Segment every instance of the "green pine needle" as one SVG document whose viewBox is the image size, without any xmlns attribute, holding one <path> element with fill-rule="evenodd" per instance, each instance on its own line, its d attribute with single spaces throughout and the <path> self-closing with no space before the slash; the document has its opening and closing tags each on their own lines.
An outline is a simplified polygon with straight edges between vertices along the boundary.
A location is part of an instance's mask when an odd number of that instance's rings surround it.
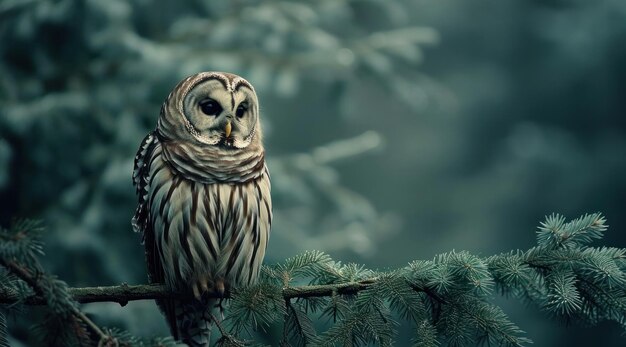
<svg viewBox="0 0 626 347">
<path fill-rule="evenodd" d="M 173 338 L 169 337 L 141 338 L 134 336 L 129 332 L 114 328 L 112 329 L 106 329 L 107 334 L 115 338 L 119 345 L 125 347 L 175 347 L 180 346 Z"/>
<path fill-rule="evenodd" d="M 570 315 L 577 312 L 581 309 L 582 301 L 576 286 L 577 280 L 575 274 L 568 269 L 558 269 L 552 273 L 547 277 L 549 290 L 547 296 L 547 301 L 546 310 L 559 314 Z"/>
<path fill-rule="evenodd" d="M 302 309 L 298 303 L 291 303 L 286 306 L 287 314 L 285 318 L 285 323 L 284 327 L 285 331 L 285 337 L 289 339 L 296 346 L 306 346 L 311 344 L 316 338 L 316 331 L 310 318 Z"/>
<path fill-rule="evenodd" d="M 546 217 L 546 221 L 542 222 L 537 233 L 538 246 L 550 249 L 578 247 L 591 242 L 597 239 L 601 239 L 607 227 L 605 218 L 598 212 L 593 214 L 587 214 L 565 224 L 565 217 L 555 214 Z"/>
<path fill-rule="evenodd" d="M 348 301 L 345 297 L 337 295 L 332 295 L 328 304 L 321 314 L 322 317 L 326 317 L 331 322 L 335 323 L 339 320 L 344 319 L 351 311 L 350 303 Z"/>
<path fill-rule="evenodd" d="M 440 344 L 436 327 L 428 319 L 424 319 L 416 322 L 415 334 L 415 338 L 413 340 L 413 347 L 438 347 Z"/>
<path fill-rule="evenodd" d="M 264 328 L 284 317 L 285 309 L 285 304 L 280 287 L 267 283 L 262 282 L 256 285 L 241 289 L 234 293 L 229 308 L 229 315 L 227 319 L 232 326 L 233 334 L 238 335 L 244 331 L 249 332 L 256 329 Z"/>
<path fill-rule="evenodd" d="M 465 251 L 444 253 L 431 260 L 414 261 L 400 269 L 388 271 L 372 271 L 361 265 L 334 261 L 324 252 L 312 251 L 287 259 L 284 263 L 262 267 L 262 275 L 258 284 L 236 290 L 232 295 L 223 324 L 226 332 L 217 341 L 218 346 L 248 346 L 251 342 L 240 339 L 245 334 L 251 336 L 257 330 L 283 326 L 282 346 L 338 346 L 393 345 L 399 318 L 416 328 L 413 346 L 434 347 L 444 344 L 451 346 L 473 346 L 477 344 L 504 346 L 525 346 L 531 343 L 522 330 L 512 322 L 502 310 L 489 302 L 495 288 L 506 295 L 520 299 L 568 321 L 595 324 L 604 321 L 613 321 L 626 328 L 626 249 L 606 247 L 589 247 L 589 243 L 602 237 L 606 227 L 604 217 L 597 213 L 583 216 L 570 222 L 560 215 L 552 214 L 541 224 L 537 233 L 537 246 L 525 251 L 514 251 L 485 258 L 478 257 Z M 0 230 L 0 259 L 6 264 L 17 259 L 27 262 L 28 271 L 35 276 L 39 293 L 46 299 L 50 315 L 34 329 L 35 333 L 46 338 L 46 345 L 78 345 L 89 338 L 85 328 L 72 312 L 79 308 L 69 294 L 65 283 L 41 271 L 37 258 L 42 252 L 40 237 L 41 227 L 35 222 L 23 221 L 14 224 L 13 228 Z M 0 289 L 24 299 L 33 294 L 28 281 L 23 281 L 3 270 L 0 274 Z M 126 332 L 106 330 L 122 346 L 174 346 L 172 339 L 139 340 Z M 316 322 L 324 323 L 329 327 L 317 334 Z M 0 332 L 6 329 L 5 316 L 0 316 Z M 284 289 L 290 289 L 290 296 L 285 296 Z"/>
<path fill-rule="evenodd" d="M 4 259 L 14 259 L 28 266 L 33 267 L 38 257 L 43 255 L 43 244 L 42 240 L 43 228 L 40 221 L 25 219 L 15 220 L 8 229 L 0 228 L 0 257 Z"/>
<path fill-rule="evenodd" d="M 4 309 L 0 308 L 0 347 L 10 347 L 7 337 L 8 336 L 7 327 L 6 315 L 4 311 Z"/>
</svg>

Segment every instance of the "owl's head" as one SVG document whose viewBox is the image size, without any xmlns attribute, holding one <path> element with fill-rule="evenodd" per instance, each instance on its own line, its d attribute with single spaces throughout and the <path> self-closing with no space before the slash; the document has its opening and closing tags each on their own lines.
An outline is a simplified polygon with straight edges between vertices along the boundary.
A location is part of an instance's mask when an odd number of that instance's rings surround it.
<svg viewBox="0 0 626 347">
<path fill-rule="evenodd" d="M 159 131 L 167 140 L 198 142 L 205 145 L 229 149 L 240 149 L 248 147 L 251 143 L 260 141 L 260 128 L 258 103 L 256 94 L 251 84 L 239 76 L 227 73 L 215 72 L 203 72 L 191 76 L 180 82 L 169 95 L 162 108 L 158 126 Z"/>
</svg>

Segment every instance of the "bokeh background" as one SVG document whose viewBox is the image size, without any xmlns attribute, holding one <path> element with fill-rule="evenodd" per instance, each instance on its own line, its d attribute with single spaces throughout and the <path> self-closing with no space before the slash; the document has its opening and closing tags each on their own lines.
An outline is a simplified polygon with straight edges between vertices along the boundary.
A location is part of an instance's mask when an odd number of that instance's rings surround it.
<svg viewBox="0 0 626 347">
<path fill-rule="evenodd" d="M 0 224 L 7 226 L 14 217 L 41 218 L 48 227 L 46 267 L 74 287 L 146 282 L 142 246 L 129 225 L 136 201 L 131 183 L 132 159 L 143 136 L 155 126 L 160 104 L 178 80 L 197 71 L 216 70 L 238 73 L 254 84 L 260 97 L 269 164 L 272 174 L 276 217 L 266 262 L 273 263 L 308 249 L 324 250 L 336 259 L 381 269 L 400 267 L 415 259 L 426 259 L 455 248 L 486 256 L 512 249 L 533 247 L 537 223 L 546 215 L 556 211 L 572 218 L 586 212 L 603 211 L 611 225 L 605 243 L 626 248 L 626 154 L 626 3 L 622 0 L 537 0 L 515 1 L 394 0 L 224 1 L 192 0 L 1 0 L 0 9 Z M 593 328 L 568 327 L 512 299 L 494 298 L 539 346 L 623 346 L 626 341 L 617 325 L 606 324 Z M 134 302 L 123 308 L 115 304 L 90 304 L 83 307 L 99 324 L 119 327 L 141 336 L 168 334 L 153 302 Z M 14 346 L 38 345 L 27 329 L 39 313 L 35 312 L 9 322 Z"/>
</svg>

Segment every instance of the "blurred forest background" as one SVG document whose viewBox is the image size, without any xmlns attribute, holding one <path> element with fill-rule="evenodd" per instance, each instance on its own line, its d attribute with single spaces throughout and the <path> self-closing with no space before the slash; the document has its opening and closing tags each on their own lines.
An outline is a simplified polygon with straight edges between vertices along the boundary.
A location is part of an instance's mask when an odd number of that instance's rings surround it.
<svg viewBox="0 0 626 347">
<path fill-rule="evenodd" d="M 622 0 L 576 0 L 478 1 L 426 0 L 213 1 L 203 0 L 1 0 L 0 5 L 0 224 L 6 226 L 15 217 L 41 218 L 48 228 L 45 260 L 48 270 L 75 287 L 147 282 L 140 238 L 129 227 L 136 201 L 131 183 L 132 159 L 141 140 L 155 125 L 161 103 L 180 78 L 207 69 L 241 74 L 255 86 L 260 98 L 275 205 L 275 221 L 266 260 L 269 264 L 308 249 L 319 249 L 340 260 L 362 263 L 371 268 L 394 268 L 456 248 L 485 256 L 517 248 L 526 249 L 534 245 L 536 225 L 545 215 L 556 211 L 572 218 L 586 212 L 603 211 L 610 226 L 606 244 L 626 248 L 626 119 L 626 3 Z M 607 324 L 594 328 L 567 328 L 534 308 L 503 298 L 495 299 L 538 346 L 585 346 L 600 342 L 605 346 L 625 345 L 618 326 Z M 152 300 L 123 306 L 105 303 L 83 306 L 100 325 L 121 327 L 141 336 L 169 334 Z M 15 347 L 37 345 L 28 330 L 39 312 L 8 321 Z"/>
</svg>

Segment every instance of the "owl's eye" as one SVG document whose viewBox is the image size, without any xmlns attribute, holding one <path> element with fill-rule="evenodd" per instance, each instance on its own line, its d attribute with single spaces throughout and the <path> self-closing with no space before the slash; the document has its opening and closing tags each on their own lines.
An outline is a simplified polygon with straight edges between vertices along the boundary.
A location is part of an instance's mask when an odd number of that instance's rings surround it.
<svg viewBox="0 0 626 347">
<path fill-rule="evenodd" d="M 202 112 L 207 115 L 214 116 L 219 114 L 222 110 L 222 108 L 218 102 L 212 99 L 208 99 L 201 101 L 199 104 Z"/>
<path fill-rule="evenodd" d="M 248 108 L 248 107 L 247 103 L 243 103 L 239 105 L 236 110 L 236 116 L 239 118 L 243 117 Z"/>
</svg>

